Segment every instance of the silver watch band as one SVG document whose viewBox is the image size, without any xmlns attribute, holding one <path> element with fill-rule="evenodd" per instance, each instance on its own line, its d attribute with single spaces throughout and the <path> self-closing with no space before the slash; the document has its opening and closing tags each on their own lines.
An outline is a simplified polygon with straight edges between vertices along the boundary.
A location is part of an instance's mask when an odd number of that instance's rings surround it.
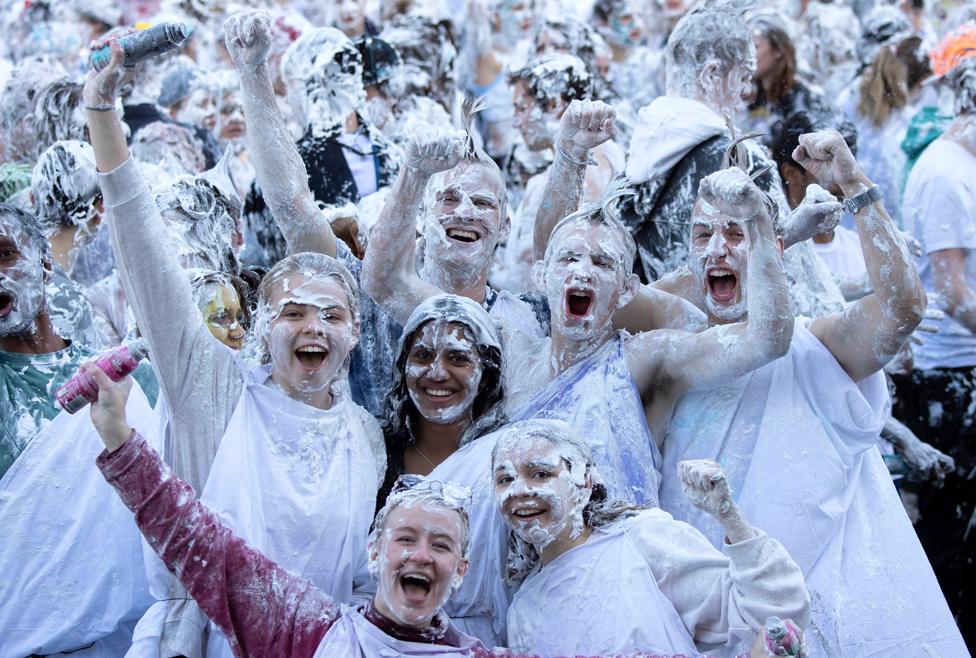
<svg viewBox="0 0 976 658">
<path fill-rule="evenodd" d="M 855 214 L 860 210 L 882 199 L 883 193 L 878 185 L 871 185 L 873 186 L 861 193 L 849 198 L 845 198 L 842 202 L 846 210 L 851 214 Z"/>
</svg>

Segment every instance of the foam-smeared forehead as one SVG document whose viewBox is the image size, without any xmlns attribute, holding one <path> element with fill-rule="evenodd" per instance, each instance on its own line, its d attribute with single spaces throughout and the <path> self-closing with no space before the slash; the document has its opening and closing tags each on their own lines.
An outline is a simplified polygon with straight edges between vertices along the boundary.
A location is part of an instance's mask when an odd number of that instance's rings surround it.
<svg viewBox="0 0 976 658">
<path fill-rule="evenodd" d="M 497 197 L 500 207 L 504 208 L 506 200 L 506 189 L 501 172 L 493 162 L 477 159 L 463 160 L 459 165 L 447 171 L 436 174 L 430 178 L 427 188 L 428 198 L 432 199 L 439 192 L 456 185 L 470 194 L 476 191 L 486 191 Z"/>
<path fill-rule="evenodd" d="M 445 483 L 440 489 L 422 484 L 416 487 L 392 492 L 376 516 L 371 537 L 372 542 L 378 541 L 386 530 L 390 529 L 390 522 L 396 515 L 396 510 L 403 508 L 419 509 L 429 511 L 433 520 L 438 521 L 444 518 L 444 512 L 456 516 L 458 533 L 456 538 L 458 543 L 460 555 L 463 557 L 467 552 L 470 537 L 469 516 L 466 507 L 466 501 L 457 496 L 450 495 L 454 488 L 464 489 L 453 483 Z"/>
<path fill-rule="evenodd" d="M 454 323 L 464 326 L 472 332 L 476 344 L 500 348 L 500 339 L 492 320 L 481 306 L 468 298 L 448 294 L 429 297 L 415 309 L 402 329 L 401 350 L 407 337 L 412 335 L 422 325 L 428 322 L 445 323 Z"/>
<path fill-rule="evenodd" d="M 601 251 L 615 257 L 619 265 L 628 268 L 636 253 L 636 248 L 631 249 L 633 239 L 627 231 L 620 225 L 611 221 L 602 221 L 598 218 L 572 217 L 562 221 L 555 227 L 550 237 L 545 254 L 546 261 L 570 239 L 581 236 L 589 242 L 595 240 Z"/>
</svg>

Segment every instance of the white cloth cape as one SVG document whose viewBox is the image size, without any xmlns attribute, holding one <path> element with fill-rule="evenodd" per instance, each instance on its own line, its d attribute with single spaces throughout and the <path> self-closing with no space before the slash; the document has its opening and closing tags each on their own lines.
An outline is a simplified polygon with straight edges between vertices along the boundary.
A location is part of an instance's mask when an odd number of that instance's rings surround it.
<svg viewBox="0 0 976 658">
<path fill-rule="evenodd" d="M 474 649 L 479 643 L 471 637 L 464 640 L 461 647 L 452 647 L 398 640 L 391 637 L 372 624 L 356 610 L 342 605 L 340 617 L 328 631 L 314 654 L 314 658 L 384 658 L 407 657 L 469 658 L 475 655 Z"/>
<path fill-rule="evenodd" d="M 132 625 L 151 603 L 145 572 L 140 533 L 133 516 L 95 466 L 95 459 L 105 449 L 86 408 L 73 415 L 61 412 L 32 441 L 0 481 L 0 614 L 0 658 L 20 658 L 33 654 L 50 654 L 87 647 L 71 656 L 118 658 L 124 651 L 132 635 Z M 126 410 L 127 421 L 136 428 L 148 423 L 153 411 L 138 385 L 131 388 Z"/>
<path fill-rule="evenodd" d="M 625 532 L 630 525 L 641 522 L 639 516 L 617 522 L 605 531 L 596 531 L 586 543 L 571 549 L 528 577 L 515 594 L 508 616 L 509 646 L 514 651 L 544 655 L 591 655 L 596 653 L 614 655 L 638 651 L 667 655 L 678 654 L 697 655 L 694 641 L 671 602 L 661 591 L 645 558 Z"/>
<path fill-rule="evenodd" d="M 855 384 L 821 342 L 807 329 L 807 320 L 798 317 L 789 354 L 714 391 L 687 394 L 678 404 L 665 441 L 661 496 L 661 507 L 698 528 L 717 548 L 723 542 L 723 533 L 715 521 L 692 507 L 682 494 L 675 464 L 684 459 L 714 459 L 725 468 L 733 495 L 750 523 L 782 542 L 803 571 L 812 599 L 812 624 L 806 635 L 809 645 L 822 657 L 938 656 L 945 658 L 967 655 L 940 589 L 875 445 L 891 406 L 881 372 Z"/>
<path fill-rule="evenodd" d="M 509 415 L 513 422 L 533 418 L 550 418 L 562 420 L 573 426 L 588 443 L 612 498 L 649 506 L 657 506 L 661 459 L 657 445 L 648 428 L 642 402 L 626 361 L 624 350 L 625 334 L 619 333 L 593 354 L 570 367 L 529 397 L 526 390 L 509 392 L 514 408 Z M 508 382 L 532 386 L 538 385 L 539 373 L 548 376 L 550 339 L 545 339 L 521 354 L 519 378 Z"/>
<path fill-rule="evenodd" d="M 385 470 L 385 450 L 380 430 L 374 418 L 349 399 L 347 386 L 333 386 L 333 406 L 328 410 L 318 410 L 264 384 L 271 373 L 268 365 L 246 371 L 240 363 L 246 385 L 220 443 L 206 484 L 200 498 L 235 534 L 288 570 L 308 579 L 339 602 L 352 602 L 355 587 L 368 584 L 366 542 L 374 511 L 377 491 Z M 157 610 L 166 604 L 161 601 L 137 628 L 138 639 L 145 640 L 147 651 L 130 651 L 129 656 L 158 656 L 158 639 L 164 615 Z M 207 658 L 233 655 L 221 630 L 211 625 Z"/>
<path fill-rule="evenodd" d="M 503 580 L 504 566 L 507 554 L 508 529 L 496 511 L 494 500 L 494 483 L 491 471 L 491 455 L 499 434 L 495 432 L 481 437 L 462 447 L 437 466 L 428 477 L 433 480 L 459 483 L 471 489 L 472 499 L 468 509 L 470 528 L 469 567 L 461 586 L 450 598 L 443 609 L 461 631 L 478 638 L 487 646 L 506 646 L 506 617 L 511 595 Z"/>
</svg>

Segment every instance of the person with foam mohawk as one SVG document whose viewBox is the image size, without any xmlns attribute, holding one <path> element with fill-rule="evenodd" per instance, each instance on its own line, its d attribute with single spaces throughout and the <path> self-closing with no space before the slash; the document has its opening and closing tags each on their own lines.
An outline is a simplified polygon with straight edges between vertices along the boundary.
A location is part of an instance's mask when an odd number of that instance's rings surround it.
<svg viewBox="0 0 976 658">
<path fill-rule="evenodd" d="M 146 540 L 198 600 L 211 619 L 225 631 L 236 656 L 273 656 L 277 658 L 388 658 L 396 655 L 423 658 L 539 658 L 501 648 L 489 649 L 478 640 L 459 631 L 441 608 L 445 600 L 461 585 L 468 569 L 467 554 L 471 541 L 467 510 L 471 492 L 457 484 L 415 477 L 402 477 L 377 517 L 365 550 L 378 591 L 370 600 L 357 606 L 344 605 L 304 578 L 296 576 L 235 535 L 215 512 L 194 497 L 192 487 L 175 477 L 141 435 L 128 425 L 123 409 L 129 381 L 113 382 L 97 368 L 87 369 L 99 384 L 99 397 L 91 409 L 92 422 L 98 427 L 105 449 L 97 459 L 98 467 L 133 513 Z M 691 658 L 686 654 L 672 657 L 640 650 L 614 658 Z M 767 656 L 765 636 L 759 637 L 750 657 Z"/>
<path fill-rule="evenodd" d="M 169 416 L 180 423 L 163 440 L 163 448 L 182 474 L 235 530 L 295 572 L 305 575 L 340 601 L 350 601 L 358 584 L 365 583 L 365 542 L 385 464 L 381 432 L 373 416 L 351 401 L 345 381 L 349 355 L 360 337 L 358 284 L 342 264 L 325 254 L 297 253 L 277 263 L 260 282 L 252 335 L 262 365 L 249 368 L 232 348 L 218 342 L 205 325 L 176 253 L 159 247 L 166 243 L 165 228 L 157 203 L 127 149 L 118 117 L 110 109 L 126 74 L 119 42 L 111 39 L 112 61 L 103 71 L 90 73 L 85 88 L 88 121 L 104 199 L 113 219 L 110 225 L 121 280 L 142 334 L 148 341 Z M 142 619 L 139 651 L 198 655 L 207 621 L 190 597 L 178 590 L 154 593 L 159 603 Z M 230 652 L 215 626 L 209 637 L 210 652 Z"/>
</svg>

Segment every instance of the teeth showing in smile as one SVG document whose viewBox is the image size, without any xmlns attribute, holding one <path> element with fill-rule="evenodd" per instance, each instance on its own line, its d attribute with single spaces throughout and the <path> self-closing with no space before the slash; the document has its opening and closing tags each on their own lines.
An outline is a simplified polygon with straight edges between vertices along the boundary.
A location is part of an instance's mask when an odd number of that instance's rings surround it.
<svg viewBox="0 0 976 658">
<path fill-rule="evenodd" d="M 478 234 L 472 231 L 453 228 L 447 230 L 447 234 L 450 238 L 464 242 L 473 242 L 478 240 L 479 238 Z"/>
<path fill-rule="evenodd" d="M 433 397 L 448 397 L 453 395 L 453 391 L 446 390 L 442 389 L 425 389 L 426 394 Z"/>
<path fill-rule="evenodd" d="M 521 508 L 513 511 L 513 516 L 524 518 L 535 516 L 543 512 L 540 508 L 532 507 L 528 507 L 526 508 Z"/>
<path fill-rule="evenodd" d="M 295 352 L 296 356 L 303 367 L 310 369 L 316 370 L 323 365 L 327 357 L 328 350 L 321 346 L 313 345 L 309 345 L 298 348 Z"/>
<path fill-rule="evenodd" d="M 723 268 L 717 268 L 710 271 L 710 276 L 717 277 L 734 277 L 734 273 L 730 270 Z"/>
</svg>

